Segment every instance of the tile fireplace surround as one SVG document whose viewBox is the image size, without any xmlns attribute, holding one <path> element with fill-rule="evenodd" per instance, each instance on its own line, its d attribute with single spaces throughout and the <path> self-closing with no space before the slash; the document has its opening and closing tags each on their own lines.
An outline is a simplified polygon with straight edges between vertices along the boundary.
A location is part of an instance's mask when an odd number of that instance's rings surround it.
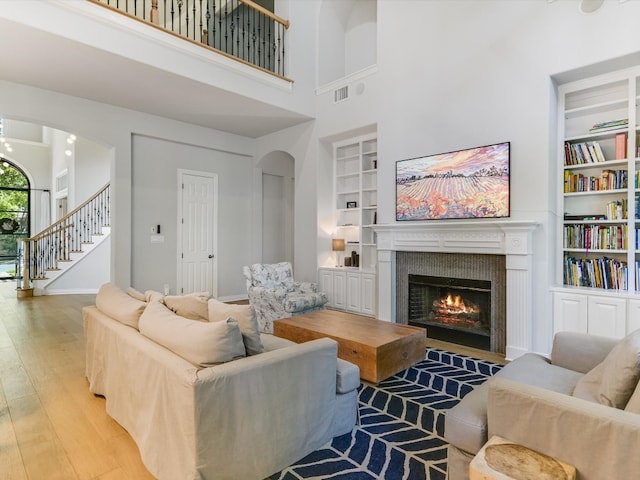
<svg viewBox="0 0 640 480">
<path fill-rule="evenodd" d="M 511 360 L 531 350 L 533 317 L 532 308 L 532 261 L 533 249 L 532 234 L 537 226 L 536 222 L 530 221 L 498 220 L 494 221 L 480 220 L 476 221 L 419 223 L 401 223 L 381 225 L 376 226 L 378 257 L 378 319 L 395 321 L 396 286 L 395 281 L 395 252 L 401 251 L 412 252 L 430 252 L 492 254 L 506 255 L 506 359 Z"/>
</svg>

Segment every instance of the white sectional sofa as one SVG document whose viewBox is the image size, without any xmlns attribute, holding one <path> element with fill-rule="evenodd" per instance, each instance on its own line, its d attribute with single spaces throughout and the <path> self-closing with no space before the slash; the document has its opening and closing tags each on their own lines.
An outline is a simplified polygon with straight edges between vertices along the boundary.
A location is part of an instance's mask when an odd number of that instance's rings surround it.
<svg viewBox="0 0 640 480">
<path fill-rule="evenodd" d="M 266 334 L 252 337 L 254 350 L 258 342 L 260 351 L 246 357 L 246 351 L 238 352 L 237 344 L 225 350 L 226 338 L 237 334 L 236 320 L 223 320 L 214 325 L 187 319 L 169 310 L 158 297 L 142 303 L 108 283 L 97 296 L 97 306 L 86 307 L 83 312 L 86 346 L 86 374 L 91 392 L 105 397 L 107 413 L 128 431 L 138 446 L 143 462 L 150 472 L 160 480 L 227 479 L 260 480 L 292 464 L 337 436 L 350 432 L 355 424 L 357 413 L 357 389 L 360 383 L 358 367 L 337 358 L 337 344 L 329 338 L 298 344 Z M 207 352 L 196 350 L 196 358 L 180 349 L 199 340 L 184 340 L 193 335 L 207 340 L 204 345 L 213 344 L 235 359 L 208 365 Z M 210 340 L 211 327 L 227 333 L 222 340 Z M 246 328 L 242 333 L 242 340 L 247 344 Z M 179 330 L 171 332 L 175 324 Z"/>
</svg>

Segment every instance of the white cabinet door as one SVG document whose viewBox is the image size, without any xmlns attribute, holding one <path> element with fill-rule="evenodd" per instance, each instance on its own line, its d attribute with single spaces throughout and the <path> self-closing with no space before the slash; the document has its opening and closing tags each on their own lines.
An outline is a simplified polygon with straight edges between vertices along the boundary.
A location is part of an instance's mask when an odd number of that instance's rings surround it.
<svg viewBox="0 0 640 480">
<path fill-rule="evenodd" d="M 629 300 L 622 298 L 584 294 L 559 292 L 553 292 L 553 301 L 554 332 L 563 331 L 571 331 L 616 338 L 622 338 L 636 326 L 640 329 L 640 300 Z M 627 301 L 629 301 L 629 315 L 627 315 Z"/>
<path fill-rule="evenodd" d="M 347 273 L 346 277 L 347 287 L 347 310 L 357 313 L 359 313 L 361 309 L 361 277 L 359 273 L 351 272 L 353 273 Z"/>
<path fill-rule="evenodd" d="M 376 317 L 376 298 L 377 286 L 375 273 L 365 273 L 355 270 L 321 267 L 318 272 L 318 282 L 320 290 L 326 293 L 328 298 L 327 307 L 339 310 L 345 310 L 351 312 Z"/>
<path fill-rule="evenodd" d="M 625 336 L 626 330 L 626 299 L 622 298 L 591 296 L 588 297 L 588 321 L 587 332 L 590 334 L 616 338 L 621 338 Z"/>
<path fill-rule="evenodd" d="M 327 307 L 334 307 L 333 272 L 330 270 L 319 269 L 319 285 L 320 291 L 327 293 L 328 300 Z"/>
<path fill-rule="evenodd" d="M 375 294 L 376 284 L 376 279 L 375 275 L 369 274 L 363 274 L 361 280 L 361 289 L 362 293 L 361 300 L 361 312 L 366 315 L 376 316 L 376 298 Z"/>
<path fill-rule="evenodd" d="M 584 295 L 559 292 L 553 292 L 553 314 L 554 332 L 567 331 L 587 333 L 588 327 L 587 317 L 588 313 L 588 306 L 587 297 Z"/>
<path fill-rule="evenodd" d="M 346 309 L 347 300 L 346 295 L 346 276 L 345 272 L 333 271 L 333 306 L 338 309 Z"/>
</svg>

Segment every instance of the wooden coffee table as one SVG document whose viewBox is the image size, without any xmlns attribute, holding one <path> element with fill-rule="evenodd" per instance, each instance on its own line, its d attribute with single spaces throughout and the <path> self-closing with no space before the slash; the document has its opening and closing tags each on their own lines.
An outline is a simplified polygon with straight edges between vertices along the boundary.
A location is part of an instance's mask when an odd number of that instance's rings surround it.
<svg viewBox="0 0 640 480">
<path fill-rule="evenodd" d="M 338 344 L 338 357 L 355 364 L 360 368 L 361 379 L 375 384 L 425 359 L 426 353 L 426 331 L 422 328 L 377 320 L 372 318 L 343 312 L 326 309 L 274 321 L 274 335 L 300 343 L 324 337 L 333 338 Z"/>
</svg>

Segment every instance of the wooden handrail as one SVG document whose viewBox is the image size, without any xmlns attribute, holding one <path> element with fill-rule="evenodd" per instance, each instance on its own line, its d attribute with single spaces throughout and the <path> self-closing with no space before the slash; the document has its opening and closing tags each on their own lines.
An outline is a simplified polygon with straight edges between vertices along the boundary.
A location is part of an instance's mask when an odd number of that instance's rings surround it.
<svg viewBox="0 0 640 480">
<path fill-rule="evenodd" d="M 109 187 L 110 183 L 108 183 L 103 187 L 95 194 L 87 200 L 73 210 L 57 221 L 37 234 L 33 237 L 23 239 L 23 241 L 35 241 L 46 236 L 57 232 L 56 228 L 66 221 L 69 218 L 79 211 L 94 200 L 99 196 Z M 63 230 L 74 224 L 69 224 L 71 225 L 61 227 L 59 230 Z"/>
<path fill-rule="evenodd" d="M 35 236 L 30 238 L 22 238 L 21 241 L 25 242 L 32 241 L 36 241 L 49 235 L 52 235 L 58 233 L 67 229 L 74 226 L 73 222 L 68 224 L 61 226 L 58 228 L 51 230 L 42 231 Z"/>
<path fill-rule="evenodd" d="M 260 12 L 266 16 L 279 23 L 287 29 L 289 28 L 290 24 L 289 20 L 286 20 L 278 16 L 261 6 L 257 4 L 250 0 L 239 0 L 240 2 L 245 4 L 251 8 Z"/>
</svg>

